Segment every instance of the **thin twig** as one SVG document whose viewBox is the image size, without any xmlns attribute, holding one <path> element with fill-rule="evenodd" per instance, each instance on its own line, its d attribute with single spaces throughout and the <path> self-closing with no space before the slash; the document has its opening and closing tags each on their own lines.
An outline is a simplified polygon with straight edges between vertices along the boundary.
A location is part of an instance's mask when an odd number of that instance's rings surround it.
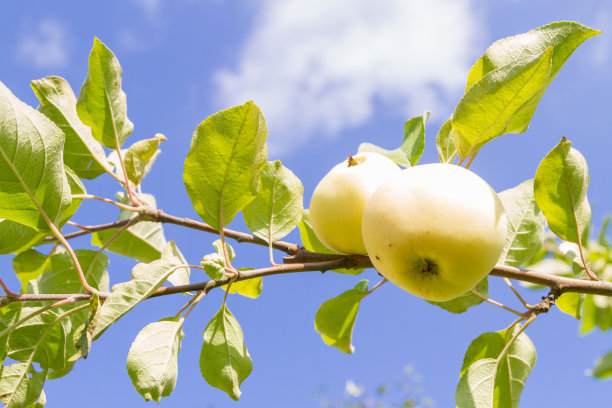
<svg viewBox="0 0 612 408">
<path fill-rule="evenodd" d="M 524 316 L 524 314 L 506 306 L 496 301 L 484 296 L 475 290 L 474 289 L 470 289 L 471 294 L 472 293 L 484 301 L 499 307 L 505 310 L 515 314 L 522 317 Z"/>
<path fill-rule="evenodd" d="M 525 307 L 528 309 L 532 309 L 533 306 L 527 303 L 517 290 L 516 290 L 511 281 L 507 278 L 503 278 L 506 283 L 515 295 L 523 305 Z"/>
<path fill-rule="evenodd" d="M 143 207 L 139 205 L 131 206 L 109 199 L 102 197 L 86 194 L 76 194 L 71 197 L 78 199 L 93 199 L 105 202 L 116 206 L 124 210 L 134 212 L 139 212 Z"/>
</svg>

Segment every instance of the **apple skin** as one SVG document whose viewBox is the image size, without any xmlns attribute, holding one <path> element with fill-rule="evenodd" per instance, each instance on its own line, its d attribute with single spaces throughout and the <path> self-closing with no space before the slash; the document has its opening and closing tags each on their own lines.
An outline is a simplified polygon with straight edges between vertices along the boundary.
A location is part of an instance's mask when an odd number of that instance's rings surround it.
<svg viewBox="0 0 612 408">
<path fill-rule="evenodd" d="M 363 152 L 352 156 L 353 164 L 349 166 L 350 158 L 332 168 L 316 187 L 311 198 L 309 213 L 313 229 L 318 238 L 329 248 L 338 252 L 348 254 L 367 254 L 363 241 L 361 228 L 363 212 L 367 201 L 381 183 L 390 177 L 401 173 L 400 168 L 390 159 L 380 154 L 371 152 Z"/>
<path fill-rule="evenodd" d="M 410 293 L 430 301 L 448 301 L 463 294 L 472 288 L 489 273 L 499 259 L 504 246 L 507 226 L 504 206 L 495 191 L 482 179 L 473 172 L 452 164 L 426 164 L 403 170 L 400 175 L 389 180 L 381 185 L 369 200 L 364 211 L 362 228 L 366 249 L 375 268 L 388 280 Z"/>
</svg>

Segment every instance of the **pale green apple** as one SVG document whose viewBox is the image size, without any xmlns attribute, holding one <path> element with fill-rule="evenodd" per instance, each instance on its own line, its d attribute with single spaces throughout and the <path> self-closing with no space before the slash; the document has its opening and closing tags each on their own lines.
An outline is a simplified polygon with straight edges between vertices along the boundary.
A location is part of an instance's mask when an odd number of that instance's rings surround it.
<svg viewBox="0 0 612 408">
<path fill-rule="evenodd" d="M 319 183 L 313 193 L 310 204 L 310 220 L 314 231 L 319 239 L 329 248 L 345 254 L 367 254 L 363 241 L 361 229 L 363 212 L 367 201 L 381 183 L 391 176 L 401 173 L 400 168 L 390 159 L 380 154 L 371 152 L 359 153 L 334 167 L 330 171 Z"/>
<path fill-rule="evenodd" d="M 490 272 L 499 258 L 504 246 L 507 226 L 503 204 L 493 189 L 482 179 L 474 173 L 459 166 L 448 164 L 427 164 L 406 169 L 399 175 L 382 184 L 372 196 L 365 207 L 363 219 L 363 236 L 367 252 L 375 268 L 386 278 L 401 288 L 415 295 L 431 301 L 446 301 L 461 295 L 473 287 Z"/>
</svg>

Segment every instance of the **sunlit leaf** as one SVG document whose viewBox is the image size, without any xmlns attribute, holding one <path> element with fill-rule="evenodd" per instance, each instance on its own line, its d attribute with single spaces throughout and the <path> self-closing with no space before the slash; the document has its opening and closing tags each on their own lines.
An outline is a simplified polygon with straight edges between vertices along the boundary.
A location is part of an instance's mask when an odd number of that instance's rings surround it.
<svg viewBox="0 0 612 408">
<path fill-rule="evenodd" d="M 53 223 L 59 223 L 62 214 L 71 203 L 70 188 L 64 171 L 63 158 L 64 133 L 44 115 L 19 100 L 0 82 L 0 166 L 0 219 L 13 221 L 41 231 L 48 231 L 49 227 L 41 211 L 45 213 Z"/>
<path fill-rule="evenodd" d="M 202 122 L 194 132 L 189 152 L 185 161 L 183 177 L 188 194 L 196 211 L 203 220 L 218 230 L 221 224 L 228 225 L 237 213 L 243 209 L 259 192 L 259 174 L 267 159 L 267 150 L 266 146 L 267 130 L 263 116 L 259 108 L 252 101 L 245 104 L 227 109 L 211 116 Z"/>
<path fill-rule="evenodd" d="M 153 400 L 159 402 L 162 397 L 169 396 L 175 386 L 178 374 L 178 356 L 182 334 L 182 321 L 163 320 L 149 324 L 142 329 L 132 344 L 127 357 L 127 370 L 134 386 L 146 401 Z"/>
<path fill-rule="evenodd" d="M 398 164 L 407 167 L 415 166 L 424 152 L 425 125 L 430 115 L 430 111 L 426 111 L 422 116 L 415 117 L 405 122 L 404 129 L 404 137 L 401 146 L 393 150 L 387 150 L 370 143 L 363 143 L 358 147 L 358 152 L 373 152 L 381 154 L 391 159 Z"/>
<path fill-rule="evenodd" d="M 91 129 L 82 123 L 77 114 L 77 100 L 70 86 L 65 79 L 55 76 L 32 81 L 31 85 L 41 104 L 38 109 L 55 123 L 64 133 L 66 137 L 64 149 L 64 161 L 80 178 L 91 179 L 95 178 L 105 171 L 104 167 L 108 167 L 105 152 L 101 145 L 92 135 Z"/>
<path fill-rule="evenodd" d="M 534 56 L 529 56 L 498 68 L 486 74 L 468 90 L 457 106 L 451 118 L 452 133 L 455 145 L 461 159 L 475 155 L 482 146 L 493 139 L 511 131 L 508 127 L 515 115 L 520 113 L 524 105 L 530 102 L 548 82 L 552 60 L 553 46 Z"/>
<path fill-rule="evenodd" d="M 455 395 L 455 403 L 458 408 L 518 408 L 520 396 L 526 380 L 534 365 L 536 358 L 535 347 L 525 333 L 521 333 L 505 352 L 502 352 L 511 339 L 520 329 L 520 325 L 516 324 L 511 332 L 505 330 L 498 332 L 482 334 L 471 343 L 465 355 L 461 373 L 461 377 Z"/>
<path fill-rule="evenodd" d="M 352 334 L 359 307 L 362 300 L 368 293 L 368 280 L 361 280 L 354 288 L 344 292 L 338 296 L 328 300 L 321 305 L 315 316 L 315 330 L 321 334 L 323 340 L 326 344 L 331 345 L 346 353 L 350 353 L 354 352 L 354 347 L 352 344 Z"/>
<path fill-rule="evenodd" d="M 17 363 L 6 366 L 0 366 L 0 401 L 4 402 L 6 408 L 21 408 L 35 402 L 39 397 L 42 391 L 46 376 L 46 370 L 39 372 L 34 369 L 31 363 L 26 362 L 22 363 Z"/>
<path fill-rule="evenodd" d="M 507 220 L 507 231 L 505 244 L 501 255 L 498 264 L 513 266 L 518 267 L 524 264 L 540 249 L 545 233 L 546 219 L 537 205 L 534 196 L 534 180 L 532 179 L 524 182 L 513 188 L 504 191 L 499 194 L 505 209 Z"/>
<path fill-rule="evenodd" d="M 244 208 L 243 213 L 246 225 L 252 233 L 268 242 L 278 241 L 291 232 L 298 224 L 302 216 L 303 204 L 303 187 L 300 180 L 288 169 L 283 166 L 280 161 L 266 163 L 260 172 L 261 189 L 255 198 Z"/>
<path fill-rule="evenodd" d="M 122 70 L 117 59 L 111 50 L 103 43 L 95 36 L 88 63 L 88 73 L 79 95 L 77 103 L 77 114 L 84 124 L 90 127 L 94 138 L 108 148 L 117 149 L 117 141 L 120 147 L 133 130 L 133 124 L 127 117 L 126 95 L 121 88 L 121 80 Z"/>
<path fill-rule="evenodd" d="M 589 183 L 589 176 L 586 161 L 580 152 L 571 147 L 571 142 L 563 138 L 559 144 L 547 154 L 540 164 L 537 170 L 534 185 L 535 200 L 546 217 L 550 229 L 561 238 L 567 241 L 578 243 L 583 233 L 589 224 L 591 217 L 591 209 L 587 197 L 587 191 Z"/>
<path fill-rule="evenodd" d="M 200 370 L 205 380 L 212 386 L 224 390 L 233 400 L 238 400 L 241 394 L 240 387 L 241 383 L 248 377 L 252 370 L 252 363 L 251 358 L 244 343 L 244 336 L 239 324 L 227 307 L 224 304 L 204 329 L 204 341 L 200 356 Z"/>
<path fill-rule="evenodd" d="M 165 136 L 161 134 L 156 134 L 154 138 L 141 140 L 135 143 L 127 149 L 124 158 L 124 163 L 128 178 L 132 182 L 136 185 L 140 184 L 145 176 L 148 170 L 157 156 L 158 148 L 160 143 L 167 140 Z"/>
<path fill-rule="evenodd" d="M 592 376 L 602 379 L 606 379 L 612 377 L 612 352 L 601 357 L 597 362 L 592 372 Z"/>
<path fill-rule="evenodd" d="M 455 145 L 453 137 L 452 132 L 451 120 L 449 119 L 443 124 L 438 133 L 436 140 L 436 144 L 438 152 L 439 159 L 441 163 L 452 163 L 454 159 L 457 155 L 457 151 Z"/>
</svg>

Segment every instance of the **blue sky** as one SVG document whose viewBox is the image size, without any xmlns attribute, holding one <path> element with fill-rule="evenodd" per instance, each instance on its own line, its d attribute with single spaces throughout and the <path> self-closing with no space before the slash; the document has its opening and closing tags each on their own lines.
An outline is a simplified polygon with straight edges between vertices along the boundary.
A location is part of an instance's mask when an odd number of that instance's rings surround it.
<svg viewBox="0 0 612 408">
<path fill-rule="evenodd" d="M 471 168 L 500 192 L 534 176 L 539 160 L 566 135 L 588 160 L 591 175 L 590 200 L 596 226 L 612 211 L 609 176 L 612 166 L 609 161 L 612 82 L 612 7 L 609 2 L 433 0 L 428 1 L 222 0 L 134 0 L 95 2 L 39 2 L 7 2 L 0 17 L 0 80 L 27 104 L 38 105 L 28 81 L 50 75 L 63 75 L 77 92 L 85 77 L 87 57 L 95 35 L 115 52 L 124 70 L 123 87 L 127 95 L 128 115 L 136 127 L 127 144 L 162 132 L 169 140 L 142 189 L 157 196 L 158 205 L 172 215 L 196 218 L 182 183 L 182 166 L 194 128 L 210 114 L 250 99 L 262 108 L 269 130 L 270 159 L 280 159 L 304 182 L 306 204 L 317 182 L 327 171 L 367 141 L 392 149 L 401 142 L 404 120 L 432 110 L 422 162 L 436 162 L 435 135 L 461 96 L 469 68 L 492 41 L 558 20 L 573 20 L 604 31 L 579 48 L 547 91 L 527 133 L 502 137 L 484 148 Z M 421 376 L 424 392 L 440 407 L 452 407 L 463 354 L 471 340 L 483 332 L 506 328 L 513 316 L 486 304 L 459 316 L 451 315 L 387 284 L 363 302 L 354 335 L 355 353 L 348 356 L 324 344 L 312 326 L 317 306 L 365 278 L 377 283 L 377 275 L 370 269 L 361 278 L 315 273 L 267 278 L 261 298 L 255 301 L 234 296 L 227 303 L 243 328 L 255 370 L 242 386 L 243 396 L 238 404 L 204 382 L 197 367 L 203 328 L 221 303 L 220 293 L 211 293 L 188 318 L 179 361 L 179 378 L 175 391 L 160 406 L 211 407 L 317 407 L 316 393 L 323 388 L 340 397 L 348 378 L 370 389 L 399 377 L 405 365 L 412 365 Z M 580 338 L 576 320 L 555 310 L 540 318 L 527 330 L 538 351 L 538 360 L 522 395 L 522 406 L 590 406 L 612 399 L 612 387 L 584 375 L 598 356 L 612 349 L 610 335 L 596 333 Z M 132 340 L 144 325 L 175 313 L 185 300 L 180 295 L 144 302 L 97 341 L 87 361 L 80 361 L 69 376 L 45 384 L 50 407 L 146 406 L 128 378 L 124 363 Z M 166 225 L 165 232 L 193 264 L 211 250 L 214 237 Z M 76 216 L 77 222 L 92 224 L 114 220 L 117 212 L 99 203 L 86 203 Z M 266 250 L 237 244 L 237 266 L 263 267 L 267 261 Z M 133 262 L 114 256 L 109 271 L 113 282 L 128 279 Z M 88 192 L 112 197 L 116 186 L 105 179 L 87 183 Z M 513 304 L 507 288 L 491 277 L 491 297 Z M 10 255 L 0 259 L 3 276 L 11 276 Z M 533 304 L 541 293 L 524 291 Z M 239 218 L 230 227 L 246 229 Z M 16 288 L 19 282 L 8 277 L 9 284 Z M 286 240 L 299 241 L 294 232 Z"/>
</svg>

